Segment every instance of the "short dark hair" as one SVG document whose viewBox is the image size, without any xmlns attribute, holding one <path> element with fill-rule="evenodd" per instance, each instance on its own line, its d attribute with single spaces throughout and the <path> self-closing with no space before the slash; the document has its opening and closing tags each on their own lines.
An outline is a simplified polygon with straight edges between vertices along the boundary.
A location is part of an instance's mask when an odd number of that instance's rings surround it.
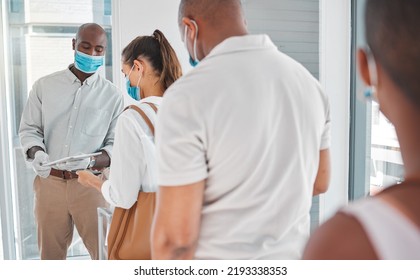
<svg viewBox="0 0 420 280">
<path fill-rule="evenodd" d="M 182 75 L 182 69 L 180 63 L 174 50 L 162 32 L 158 30 L 155 30 L 152 36 L 140 36 L 131 41 L 122 51 L 122 61 L 132 67 L 134 60 L 141 58 L 147 59 L 154 69 L 156 73 L 160 77 L 159 81 L 162 85 L 164 91 Z"/>
<path fill-rule="evenodd" d="M 366 31 L 366 38 L 374 56 L 394 82 L 405 94 L 411 101 L 415 102 L 417 106 L 420 106 L 420 79 L 419 75 L 420 67 L 420 0 L 367 0 L 365 13 Z"/>
</svg>

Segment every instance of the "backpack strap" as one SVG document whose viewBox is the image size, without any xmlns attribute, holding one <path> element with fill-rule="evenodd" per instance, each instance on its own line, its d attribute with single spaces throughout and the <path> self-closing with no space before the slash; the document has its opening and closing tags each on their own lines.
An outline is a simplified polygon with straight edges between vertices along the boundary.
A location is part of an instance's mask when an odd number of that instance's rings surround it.
<svg viewBox="0 0 420 280">
<path fill-rule="evenodd" d="M 139 113 L 149 128 L 153 136 L 155 135 L 154 131 L 154 127 L 150 119 L 143 110 L 139 107 L 135 105 L 129 105 L 123 110 L 132 109 Z M 157 114 L 157 108 L 154 104 L 145 102 L 143 103 L 148 104 Z"/>
<path fill-rule="evenodd" d="M 158 110 L 155 104 L 147 102 L 144 102 L 144 103 L 149 105 L 155 112 L 156 113 L 157 113 L 157 109 Z"/>
</svg>

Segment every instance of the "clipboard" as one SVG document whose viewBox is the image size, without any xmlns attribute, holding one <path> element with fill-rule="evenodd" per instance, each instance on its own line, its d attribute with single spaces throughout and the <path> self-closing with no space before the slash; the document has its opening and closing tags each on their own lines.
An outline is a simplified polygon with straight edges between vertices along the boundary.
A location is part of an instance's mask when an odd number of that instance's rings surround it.
<svg viewBox="0 0 420 280">
<path fill-rule="evenodd" d="M 74 161 L 83 159 L 88 158 L 93 156 L 97 156 L 102 154 L 102 152 L 98 152 L 94 153 L 86 154 L 72 156 L 66 157 L 50 162 L 47 163 L 42 166 L 52 166 L 61 163 L 69 161 Z"/>
</svg>

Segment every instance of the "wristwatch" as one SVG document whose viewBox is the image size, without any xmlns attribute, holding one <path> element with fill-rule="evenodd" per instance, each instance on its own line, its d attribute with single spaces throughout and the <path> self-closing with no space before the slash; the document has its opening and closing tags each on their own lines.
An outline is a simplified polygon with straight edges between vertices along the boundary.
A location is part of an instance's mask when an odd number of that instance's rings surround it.
<svg viewBox="0 0 420 280">
<path fill-rule="evenodd" d="M 91 158 L 90 156 L 90 161 L 88 167 L 90 169 L 91 169 L 95 166 L 96 162 L 96 159 L 93 155 Z"/>
</svg>

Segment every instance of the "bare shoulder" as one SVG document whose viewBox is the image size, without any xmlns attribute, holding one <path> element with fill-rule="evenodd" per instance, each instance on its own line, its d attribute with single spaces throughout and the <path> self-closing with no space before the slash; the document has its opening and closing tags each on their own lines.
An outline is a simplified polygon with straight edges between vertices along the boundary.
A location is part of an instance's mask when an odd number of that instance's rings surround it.
<svg viewBox="0 0 420 280">
<path fill-rule="evenodd" d="M 377 256 L 364 230 L 358 221 L 352 217 L 342 213 L 338 213 L 319 227 L 311 236 L 304 252 L 303 259 L 334 260 L 334 259 L 341 260 L 358 260 L 377 259 Z"/>
</svg>

